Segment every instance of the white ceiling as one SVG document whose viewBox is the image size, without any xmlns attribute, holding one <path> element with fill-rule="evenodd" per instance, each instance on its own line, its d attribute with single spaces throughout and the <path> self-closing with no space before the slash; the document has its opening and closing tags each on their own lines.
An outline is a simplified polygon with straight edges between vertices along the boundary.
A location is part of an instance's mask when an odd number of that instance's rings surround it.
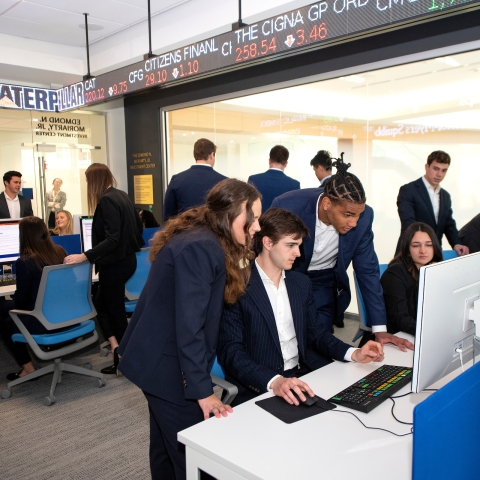
<svg viewBox="0 0 480 480">
<path fill-rule="evenodd" d="M 84 13 L 88 13 L 89 32 L 89 43 L 93 43 L 123 30 L 147 19 L 147 0 L 0 0 L 0 33 L 42 41 L 80 47 L 85 45 Z M 178 5 L 188 2 L 190 0 L 151 0 L 151 13 L 153 17 Z"/>
</svg>

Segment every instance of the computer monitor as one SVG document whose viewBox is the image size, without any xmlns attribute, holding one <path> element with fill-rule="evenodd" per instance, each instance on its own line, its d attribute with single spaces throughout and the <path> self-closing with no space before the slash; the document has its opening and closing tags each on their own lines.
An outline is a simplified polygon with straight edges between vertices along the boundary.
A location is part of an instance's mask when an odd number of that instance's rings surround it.
<svg viewBox="0 0 480 480">
<path fill-rule="evenodd" d="M 92 229 L 93 217 L 86 216 L 82 216 L 80 219 L 80 228 L 81 236 L 82 252 L 92 249 L 92 244 L 91 233 Z"/>
<path fill-rule="evenodd" d="M 19 236 L 19 225 L 20 219 L 0 219 L 0 264 L 10 264 L 15 262 L 19 256 L 20 245 Z"/>
<path fill-rule="evenodd" d="M 448 374 L 459 368 L 473 358 L 475 329 L 474 322 L 468 319 L 473 315 L 470 311 L 474 308 L 474 301 L 480 299 L 480 252 L 431 265 L 420 268 L 419 275 L 419 290 L 412 384 L 412 391 L 416 393 L 420 392 Z"/>
</svg>

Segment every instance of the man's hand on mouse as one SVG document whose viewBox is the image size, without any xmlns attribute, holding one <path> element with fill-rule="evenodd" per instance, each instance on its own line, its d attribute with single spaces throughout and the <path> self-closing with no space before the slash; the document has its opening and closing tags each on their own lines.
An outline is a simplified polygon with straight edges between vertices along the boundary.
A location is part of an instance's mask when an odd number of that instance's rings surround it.
<svg viewBox="0 0 480 480">
<path fill-rule="evenodd" d="M 307 393 L 310 397 L 314 397 L 314 393 L 308 385 L 304 382 L 295 377 L 291 378 L 287 378 L 279 376 L 271 383 L 270 387 L 275 395 L 282 397 L 290 404 L 299 405 L 299 402 L 292 392 L 293 389 L 302 401 L 307 400 L 305 396 Z"/>
</svg>

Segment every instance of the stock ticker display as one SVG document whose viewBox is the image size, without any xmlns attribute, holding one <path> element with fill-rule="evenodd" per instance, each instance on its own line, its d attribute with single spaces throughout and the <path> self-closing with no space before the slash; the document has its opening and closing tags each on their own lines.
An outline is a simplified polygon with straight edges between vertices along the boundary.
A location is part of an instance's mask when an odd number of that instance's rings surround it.
<svg viewBox="0 0 480 480">
<path fill-rule="evenodd" d="M 281 56 L 296 50 L 312 48 L 319 44 L 386 26 L 418 19 L 471 4 L 480 4 L 480 1 L 460 0 L 325 0 L 248 26 L 180 48 L 117 70 L 63 88 L 58 91 L 58 110 L 63 111 L 113 99 L 132 92 L 182 81 L 204 74 L 237 67 L 243 64 L 261 61 L 269 57 Z"/>
</svg>

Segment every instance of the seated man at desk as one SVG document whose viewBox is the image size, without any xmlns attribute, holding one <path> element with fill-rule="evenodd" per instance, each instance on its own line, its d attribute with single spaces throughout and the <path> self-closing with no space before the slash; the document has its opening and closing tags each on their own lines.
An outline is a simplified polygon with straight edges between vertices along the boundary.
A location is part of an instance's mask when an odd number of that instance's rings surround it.
<svg viewBox="0 0 480 480">
<path fill-rule="evenodd" d="M 305 401 L 305 393 L 313 397 L 313 392 L 307 384 L 297 378 L 330 363 L 333 359 L 365 363 L 383 360 L 383 346 L 371 340 L 360 349 L 354 348 L 333 336 L 328 329 L 324 328 L 315 308 L 310 279 L 302 273 L 291 271 L 295 259 L 300 256 L 300 247 L 303 237 L 308 235 L 308 228 L 296 214 L 280 208 L 271 208 L 259 218 L 261 231 L 256 234 L 258 256 L 252 266 L 250 281 L 245 295 L 232 305 L 225 305 L 221 323 L 217 351 L 218 359 L 226 374 L 226 379 L 236 385 L 239 391 L 234 404 L 240 404 L 268 391 L 284 398 L 288 403 L 298 405 L 298 400 L 293 396 L 292 389 Z"/>
</svg>

